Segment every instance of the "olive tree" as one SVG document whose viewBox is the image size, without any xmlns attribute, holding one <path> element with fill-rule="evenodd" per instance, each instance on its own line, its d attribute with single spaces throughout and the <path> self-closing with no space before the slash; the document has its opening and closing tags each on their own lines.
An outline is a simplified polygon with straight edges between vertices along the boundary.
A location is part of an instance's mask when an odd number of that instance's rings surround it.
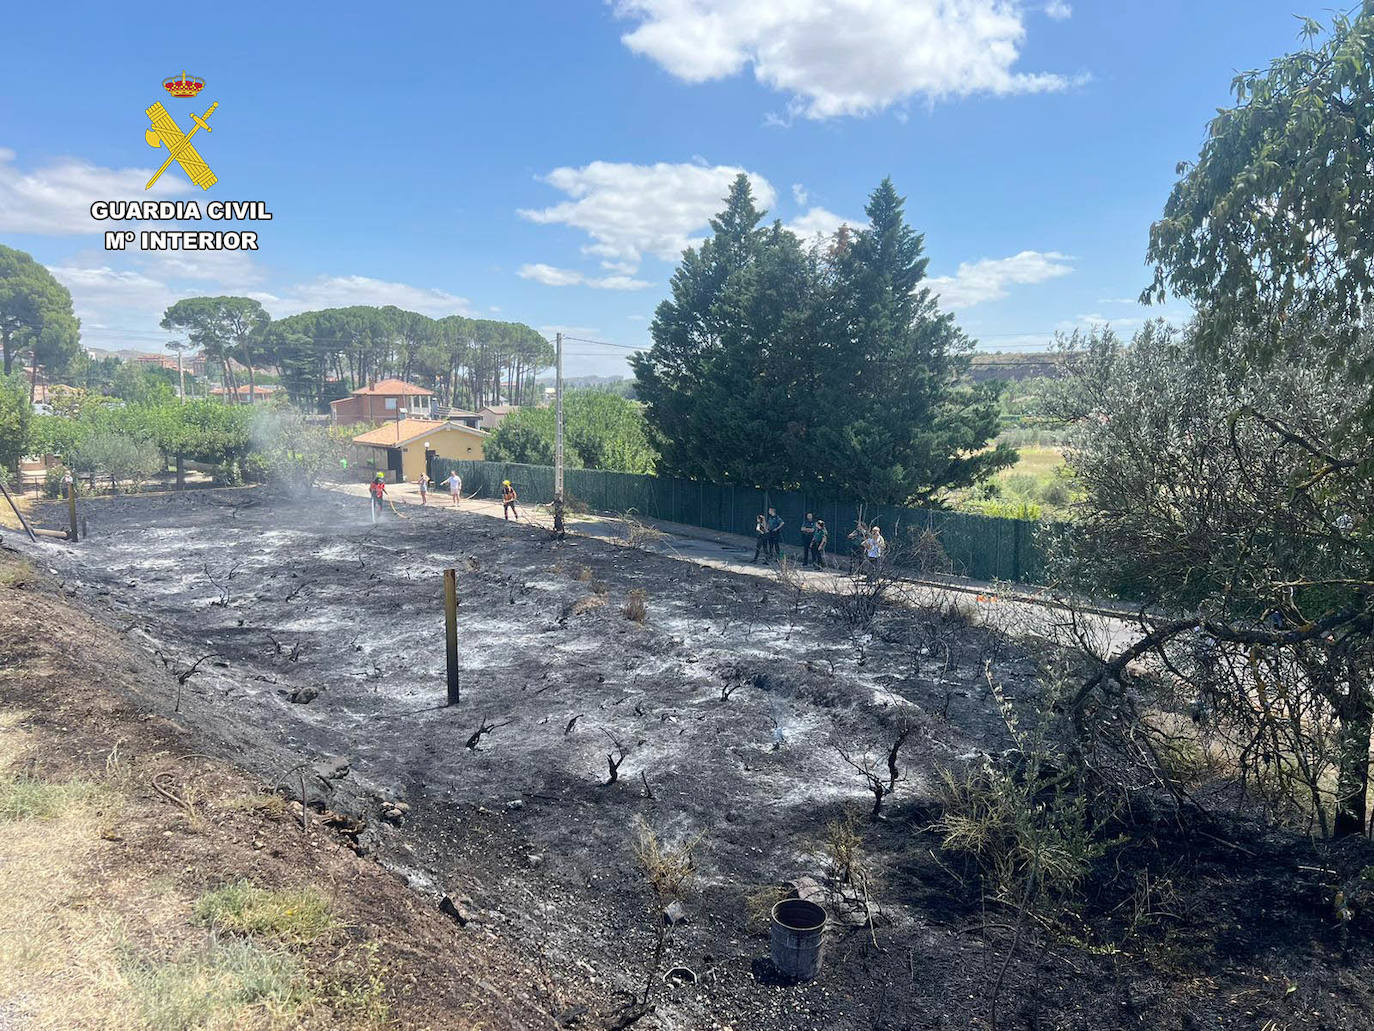
<svg viewBox="0 0 1374 1031">
<path fill-rule="evenodd" d="M 254 445 L 263 456 L 273 477 L 308 494 L 320 480 L 338 473 L 347 454 L 349 435 L 346 431 L 309 419 L 297 410 L 286 407 L 265 407 L 255 411 L 252 429 Z"/>
<path fill-rule="evenodd" d="M 1195 714 L 1225 728 L 1243 774 L 1263 787 L 1306 796 L 1306 808 L 1325 833 L 1339 836 L 1365 827 L 1371 727 L 1374 721 L 1374 444 L 1355 416 L 1371 404 L 1369 383 L 1325 359 L 1321 343 L 1289 343 L 1289 363 L 1265 368 L 1245 360 L 1255 342 L 1245 331 L 1200 347 L 1196 326 L 1180 331 L 1152 322 L 1127 347 L 1108 330 L 1067 341 L 1066 375 L 1047 394 L 1044 412 L 1072 428 L 1066 458 L 1083 496 L 1075 526 L 1060 542 L 1056 568 L 1063 581 L 1086 593 L 1132 597 L 1142 604 L 1138 641 L 1111 657 L 1103 656 L 1071 702 L 1080 709 L 1103 702 L 1131 708 L 1142 658 L 1194 693 Z M 1374 336 L 1364 331 L 1350 346 L 1359 363 L 1374 355 Z"/>
</svg>

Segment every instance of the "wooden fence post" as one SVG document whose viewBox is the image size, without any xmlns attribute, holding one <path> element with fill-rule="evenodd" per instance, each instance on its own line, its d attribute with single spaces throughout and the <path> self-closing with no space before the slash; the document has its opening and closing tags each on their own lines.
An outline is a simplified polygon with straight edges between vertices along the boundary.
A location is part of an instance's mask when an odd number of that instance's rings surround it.
<svg viewBox="0 0 1374 1031">
<path fill-rule="evenodd" d="M 458 601 L 457 602 L 456 569 L 450 568 L 444 571 L 446 637 L 447 705 L 457 705 L 460 700 L 460 686 L 458 660 L 458 644 L 456 618 Z"/>
</svg>

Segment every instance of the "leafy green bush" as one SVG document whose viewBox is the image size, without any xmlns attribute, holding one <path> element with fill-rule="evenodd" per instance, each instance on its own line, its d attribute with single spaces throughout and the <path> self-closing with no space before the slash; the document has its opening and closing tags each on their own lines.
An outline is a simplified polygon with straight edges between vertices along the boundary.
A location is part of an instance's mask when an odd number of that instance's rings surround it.
<svg viewBox="0 0 1374 1031">
<path fill-rule="evenodd" d="M 577 390 L 566 393 L 564 403 L 565 429 L 565 460 L 568 466 L 648 474 L 653 471 L 657 456 L 649 442 L 641 405 L 609 392 L 600 390 Z M 555 413 L 552 407 L 537 408 L 527 407 L 509 414 L 492 434 L 485 447 L 486 460 L 547 465 L 553 462 L 554 450 Z"/>
<path fill-rule="evenodd" d="M 101 428 L 87 435 L 78 445 L 71 459 L 74 468 L 85 474 L 100 474 L 110 478 L 112 488 L 117 489 L 118 482 L 131 481 L 134 493 L 162 466 L 162 458 L 156 447 L 148 441 L 117 430 Z"/>
<path fill-rule="evenodd" d="M 240 463 L 236 460 L 215 464 L 212 470 L 213 482 L 215 486 L 241 486 L 244 481 Z"/>
<path fill-rule="evenodd" d="M 252 452 L 241 460 L 241 470 L 243 483 L 265 483 L 270 477 L 271 469 L 268 458 L 259 452 Z"/>
<path fill-rule="evenodd" d="M 73 471 L 62 465 L 58 465 L 49 468 L 45 475 L 43 490 L 43 496 L 49 498 L 67 498 L 67 487 L 64 481 L 65 477 Z M 88 488 L 73 473 L 73 486 L 78 497 L 88 493 Z"/>
</svg>

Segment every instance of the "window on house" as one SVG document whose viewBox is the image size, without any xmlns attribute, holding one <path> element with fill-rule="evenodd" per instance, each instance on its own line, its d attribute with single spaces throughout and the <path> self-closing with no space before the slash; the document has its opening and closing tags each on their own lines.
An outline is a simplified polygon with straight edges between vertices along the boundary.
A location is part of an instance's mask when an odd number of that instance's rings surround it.
<svg viewBox="0 0 1374 1031">
<path fill-rule="evenodd" d="M 385 399 L 385 409 L 389 411 L 394 411 L 397 407 L 397 399 L 393 397 Z"/>
</svg>

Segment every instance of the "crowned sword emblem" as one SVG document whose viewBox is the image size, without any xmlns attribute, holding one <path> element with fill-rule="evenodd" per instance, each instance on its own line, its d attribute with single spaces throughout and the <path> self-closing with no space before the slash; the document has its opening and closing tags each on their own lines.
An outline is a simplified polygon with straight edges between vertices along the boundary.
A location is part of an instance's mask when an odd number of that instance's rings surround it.
<svg viewBox="0 0 1374 1031">
<path fill-rule="evenodd" d="M 145 131 L 146 143 L 155 148 L 166 148 L 168 156 L 146 184 L 145 190 L 150 189 L 173 162 L 176 162 L 192 183 L 206 190 L 217 182 L 217 177 L 191 143 L 191 139 L 201 129 L 211 132 L 208 120 L 219 105 L 215 101 L 203 115 L 190 114 L 196 124 L 185 134 L 160 101 L 145 110 L 152 126 Z M 203 80 L 188 77 L 184 71 L 180 79 L 172 78 L 164 81 L 164 86 L 173 96 L 194 97 L 203 86 Z"/>
</svg>

